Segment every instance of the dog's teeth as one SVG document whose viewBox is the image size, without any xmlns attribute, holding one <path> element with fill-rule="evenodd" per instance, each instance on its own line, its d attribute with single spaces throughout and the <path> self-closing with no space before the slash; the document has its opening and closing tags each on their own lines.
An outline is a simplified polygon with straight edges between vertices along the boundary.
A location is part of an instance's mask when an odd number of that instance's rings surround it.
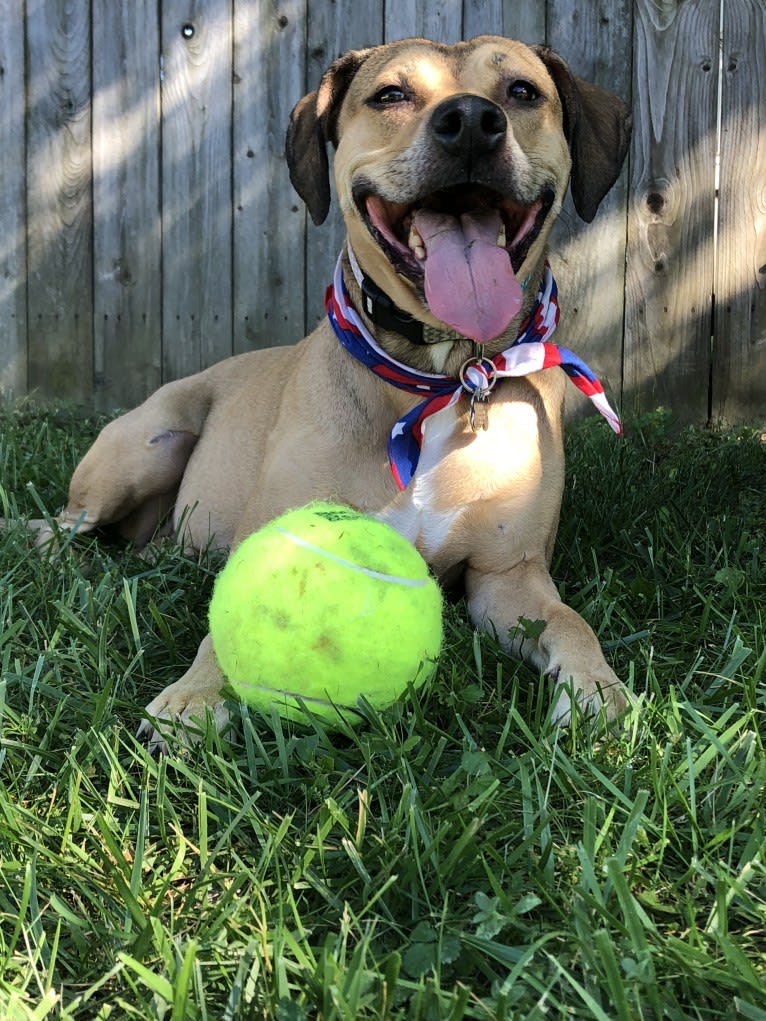
<svg viewBox="0 0 766 1021">
<path fill-rule="evenodd" d="M 507 239 L 505 225 L 501 224 L 498 234 L 496 243 L 498 247 L 505 247 Z"/>
<path fill-rule="evenodd" d="M 426 256 L 425 248 L 423 240 L 413 223 L 410 228 L 408 239 L 408 246 L 416 257 L 421 261 L 425 260 Z"/>
</svg>

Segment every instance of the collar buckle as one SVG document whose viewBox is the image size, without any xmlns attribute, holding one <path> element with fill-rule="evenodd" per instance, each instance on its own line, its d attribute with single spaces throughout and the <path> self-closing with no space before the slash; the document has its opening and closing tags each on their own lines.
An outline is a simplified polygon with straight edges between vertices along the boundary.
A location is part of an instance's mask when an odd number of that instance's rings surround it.
<svg viewBox="0 0 766 1021">
<path fill-rule="evenodd" d="M 413 343 L 420 345 L 427 343 L 423 335 L 423 325 L 407 313 L 397 307 L 386 293 L 380 289 L 371 278 L 364 273 L 360 282 L 364 311 L 374 324 L 381 329 L 398 333 Z"/>
<path fill-rule="evenodd" d="M 397 333 L 412 343 L 421 346 L 427 346 L 448 341 L 466 340 L 458 331 L 445 329 L 422 323 L 398 307 L 386 293 L 361 269 L 349 241 L 346 248 L 352 271 L 361 290 L 363 311 L 370 320 L 380 329 Z"/>
</svg>

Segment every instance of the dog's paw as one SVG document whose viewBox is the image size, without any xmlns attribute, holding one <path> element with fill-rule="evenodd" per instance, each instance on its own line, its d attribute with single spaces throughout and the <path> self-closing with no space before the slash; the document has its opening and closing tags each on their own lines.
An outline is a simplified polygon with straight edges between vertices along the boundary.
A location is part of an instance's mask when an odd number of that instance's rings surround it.
<svg viewBox="0 0 766 1021">
<path fill-rule="evenodd" d="M 28 530 L 33 537 L 35 545 L 38 549 L 45 549 L 53 544 L 58 540 L 59 534 L 55 526 L 51 521 L 44 519 L 30 519 L 26 524 Z"/>
<path fill-rule="evenodd" d="M 45 549 L 57 536 L 57 531 L 54 519 L 10 519 L 0 518 L 0 533 L 6 533 L 19 526 L 31 537 L 38 548 Z"/>
<path fill-rule="evenodd" d="M 631 703 L 630 693 L 612 670 L 605 663 L 595 670 L 567 673 L 561 668 L 556 677 L 555 700 L 551 715 L 551 721 L 563 727 L 571 722 L 573 699 L 582 714 L 587 717 L 595 717 L 602 714 L 607 722 L 611 722 L 620 716 Z"/>
<path fill-rule="evenodd" d="M 169 741 L 180 742 L 183 747 L 193 744 L 200 739 L 211 725 L 219 734 L 229 722 L 230 714 L 219 694 L 202 693 L 181 679 L 165 688 L 145 709 L 146 718 L 139 727 L 137 735 L 148 747 L 153 754 L 164 754 L 168 752 Z"/>
<path fill-rule="evenodd" d="M 91 531 L 93 526 L 85 524 L 81 518 L 71 519 L 63 514 L 56 518 L 28 519 L 22 521 L 24 530 L 32 540 L 36 548 L 43 554 L 54 557 L 60 554 L 75 533 Z M 6 531 L 10 529 L 12 523 L 0 518 L 0 531 Z"/>
</svg>

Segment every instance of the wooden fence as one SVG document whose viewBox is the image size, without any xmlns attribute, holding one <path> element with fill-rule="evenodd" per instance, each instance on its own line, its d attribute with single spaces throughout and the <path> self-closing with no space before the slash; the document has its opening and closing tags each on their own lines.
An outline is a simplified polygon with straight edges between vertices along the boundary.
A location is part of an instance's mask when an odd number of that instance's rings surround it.
<svg viewBox="0 0 766 1021">
<path fill-rule="evenodd" d="M 597 367 L 627 410 L 665 405 L 684 419 L 766 422 L 766 0 L 400 0 L 2 0 L 0 23 L 0 390 L 65 398 L 103 409 L 133 405 L 163 381 L 198 370 L 231 353 L 300 338 L 322 313 L 322 297 L 342 236 L 337 217 L 314 229 L 289 184 L 282 152 L 288 113 L 335 56 L 348 49 L 414 34 L 449 41 L 490 31 L 553 46 L 584 77 L 610 87 L 633 105 L 635 128 L 629 164 L 592 225 L 581 224 L 569 205 L 557 226 L 553 259 L 566 315 L 559 337 Z"/>
</svg>

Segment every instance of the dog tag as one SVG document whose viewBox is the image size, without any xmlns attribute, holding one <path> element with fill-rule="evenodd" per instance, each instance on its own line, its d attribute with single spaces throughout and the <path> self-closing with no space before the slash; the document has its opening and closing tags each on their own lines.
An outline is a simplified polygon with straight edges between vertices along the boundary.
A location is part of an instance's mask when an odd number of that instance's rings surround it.
<svg viewBox="0 0 766 1021">
<path fill-rule="evenodd" d="M 470 398 L 469 420 L 472 430 L 475 432 L 488 429 L 488 417 L 489 391 L 474 391 Z"/>
<path fill-rule="evenodd" d="M 493 362 L 479 354 L 467 360 L 461 367 L 459 377 L 463 388 L 470 397 L 469 420 L 471 427 L 474 432 L 488 429 L 488 403 L 497 379 L 497 370 Z"/>
</svg>

